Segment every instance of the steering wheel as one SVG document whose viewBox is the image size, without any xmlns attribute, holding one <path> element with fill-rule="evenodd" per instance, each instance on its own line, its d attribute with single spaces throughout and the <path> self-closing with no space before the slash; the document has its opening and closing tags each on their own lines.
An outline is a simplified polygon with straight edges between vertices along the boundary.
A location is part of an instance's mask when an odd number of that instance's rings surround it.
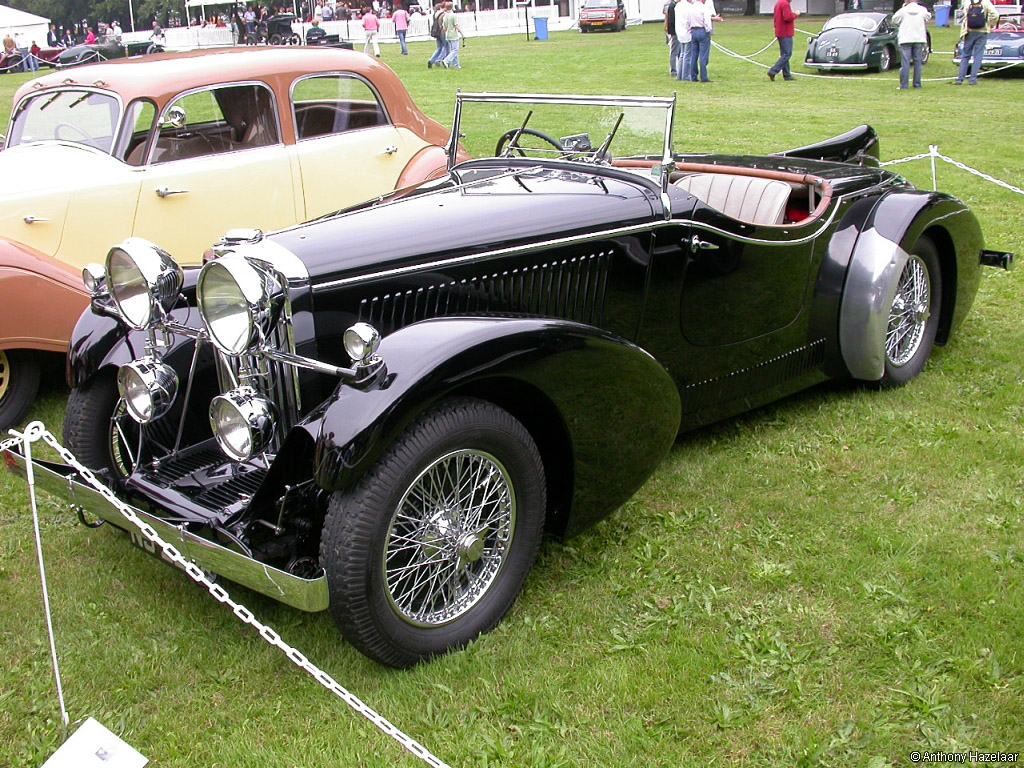
<svg viewBox="0 0 1024 768">
<path fill-rule="evenodd" d="M 520 156 L 525 157 L 527 148 L 520 147 L 517 140 L 517 144 L 512 144 L 512 141 L 518 134 L 520 138 L 523 136 L 533 136 L 551 145 L 560 152 L 562 156 L 566 156 L 564 149 L 558 140 L 542 132 L 529 128 L 525 128 L 521 130 L 517 128 L 509 130 L 500 137 L 496 146 L 495 155 L 499 157 L 506 156 L 506 151 L 510 154 L 514 151 L 518 152 Z"/>
<path fill-rule="evenodd" d="M 74 138 L 67 138 L 61 135 L 62 131 L 67 130 L 76 135 L 84 141 L 78 142 L 88 144 L 96 147 L 97 141 L 81 127 L 72 123 L 62 122 L 55 126 L 54 131 L 55 138 L 59 140 L 70 141 L 74 141 Z"/>
</svg>

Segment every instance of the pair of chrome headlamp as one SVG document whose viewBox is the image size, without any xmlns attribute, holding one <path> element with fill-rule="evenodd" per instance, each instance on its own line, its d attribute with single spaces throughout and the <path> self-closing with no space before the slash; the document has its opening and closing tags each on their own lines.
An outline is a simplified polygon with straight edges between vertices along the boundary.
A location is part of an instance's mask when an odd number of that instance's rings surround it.
<svg viewBox="0 0 1024 768">
<path fill-rule="evenodd" d="M 233 253 L 205 265 L 196 284 L 199 311 L 212 343 L 224 354 L 236 357 L 258 348 L 278 320 L 284 301 L 284 287 L 272 269 Z M 123 321 L 134 330 L 153 332 L 168 325 L 170 312 L 180 296 L 184 272 L 168 253 L 146 240 L 131 238 L 109 251 L 104 270 L 90 265 L 83 273 L 84 284 L 95 295 L 108 292 Z M 274 406 L 251 387 L 243 386 L 214 398 L 210 408 L 211 426 L 223 451 L 234 460 L 245 460 L 265 449 L 273 434 Z M 177 373 L 155 355 L 152 344 L 143 358 L 121 366 L 117 378 L 119 392 L 131 417 L 141 424 L 151 423 L 166 414 L 173 404 L 179 385 Z"/>
</svg>

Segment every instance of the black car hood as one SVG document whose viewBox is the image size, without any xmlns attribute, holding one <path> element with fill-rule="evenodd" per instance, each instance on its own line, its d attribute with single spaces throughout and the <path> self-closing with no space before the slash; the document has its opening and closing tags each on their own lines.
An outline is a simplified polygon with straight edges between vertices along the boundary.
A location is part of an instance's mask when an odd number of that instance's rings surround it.
<svg viewBox="0 0 1024 768">
<path fill-rule="evenodd" d="M 432 260 L 541 242 L 551 239 L 649 223 L 660 209 L 656 186 L 621 170 L 580 168 L 578 164 L 548 164 L 544 167 L 524 163 L 516 169 L 504 164 L 475 163 L 455 169 L 453 178 L 459 184 L 324 218 L 277 233 L 271 238 L 302 259 L 314 284 Z"/>
</svg>

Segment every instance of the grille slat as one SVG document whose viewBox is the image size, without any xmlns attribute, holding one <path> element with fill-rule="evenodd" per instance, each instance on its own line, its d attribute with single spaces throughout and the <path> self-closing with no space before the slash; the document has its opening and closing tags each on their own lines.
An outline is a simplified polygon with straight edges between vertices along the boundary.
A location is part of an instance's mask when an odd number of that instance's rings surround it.
<svg viewBox="0 0 1024 768">
<path fill-rule="evenodd" d="M 385 335 L 405 325 L 430 318 L 476 313 L 509 313 L 559 317 L 580 322 L 593 322 L 602 317 L 612 252 L 601 252 L 590 255 L 480 276 L 475 276 L 368 298 L 360 301 L 359 320 L 374 325 Z"/>
</svg>

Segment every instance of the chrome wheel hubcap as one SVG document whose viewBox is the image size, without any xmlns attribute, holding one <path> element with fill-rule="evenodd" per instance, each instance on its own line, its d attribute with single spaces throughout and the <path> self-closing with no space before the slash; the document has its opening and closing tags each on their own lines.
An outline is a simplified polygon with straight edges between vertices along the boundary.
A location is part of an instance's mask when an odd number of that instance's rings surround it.
<svg viewBox="0 0 1024 768">
<path fill-rule="evenodd" d="M 927 268 L 922 259 L 916 255 L 911 255 L 900 276 L 889 317 L 886 338 L 886 355 L 890 364 L 897 367 L 905 365 L 914 357 L 921 345 L 928 320 L 930 316 L 930 283 Z"/>
<path fill-rule="evenodd" d="M 509 474 L 495 457 L 482 451 L 462 450 L 445 455 L 432 463 L 413 481 L 403 496 L 391 521 L 382 562 L 387 597 L 396 613 L 408 623 L 423 627 L 439 626 L 457 619 L 476 605 L 491 587 L 508 556 L 516 520 L 516 501 Z"/>
</svg>

